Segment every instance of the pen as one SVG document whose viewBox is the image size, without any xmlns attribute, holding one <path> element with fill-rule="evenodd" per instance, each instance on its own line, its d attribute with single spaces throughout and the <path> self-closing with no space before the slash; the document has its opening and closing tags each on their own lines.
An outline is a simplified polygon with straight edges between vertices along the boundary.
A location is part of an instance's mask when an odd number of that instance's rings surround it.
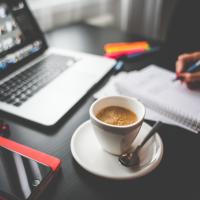
<svg viewBox="0 0 200 200">
<path fill-rule="evenodd" d="M 188 68 L 186 71 L 186 72 L 190 73 L 200 70 L 200 60 L 198 60 L 198 61 L 194 63 L 194 64 L 189 67 Z M 176 78 L 172 80 L 174 81 L 179 80 L 182 78 L 180 77 L 176 77 Z"/>
</svg>

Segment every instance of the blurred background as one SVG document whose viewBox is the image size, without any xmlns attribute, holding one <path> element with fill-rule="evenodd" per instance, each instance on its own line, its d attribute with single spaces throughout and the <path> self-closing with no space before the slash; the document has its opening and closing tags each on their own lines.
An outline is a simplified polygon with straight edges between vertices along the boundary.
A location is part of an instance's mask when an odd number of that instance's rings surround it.
<svg viewBox="0 0 200 200">
<path fill-rule="evenodd" d="M 159 40 L 164 41 L 166 37 L 166 33 L 169 25 L 170 18 L 172 14 L 176 4 L 177 0 L 169 1 L 171 0 L 27 0 L 28 3 L 40 25 L 43 31 L 49 31 L 66 25 L 83 21 L 87 23 L 92 24 L 97 26 L 110 27 L 129 33 L 139 34 L 147 37 Z"/>
</svg>

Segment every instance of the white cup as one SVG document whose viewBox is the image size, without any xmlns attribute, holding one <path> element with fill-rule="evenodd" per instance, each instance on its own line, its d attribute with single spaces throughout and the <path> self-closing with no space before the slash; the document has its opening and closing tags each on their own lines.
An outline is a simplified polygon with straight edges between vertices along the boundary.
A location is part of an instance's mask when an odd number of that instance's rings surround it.
<svg viewBox="0 0 200 200">
<path fill-rule="evenodd" d="M 112 154 L 116 155 L 120 155 L 123 153 L 127 152 L 130 148 L 140 129 L 144 119 L 145 113 L 145 108 L 143 104 L 135 98 L 124 96 L 111 96 L 107 97 L 104 97 L 94 102 L 91 106 L 89 111 L 90 115 L 90 119 L 92 124 L 93 129 L 98 140 L 104 150 Z M 120 126 L 108 124 L 98 119 L 96 116 L 101 110 L 105 108 L 111 106 L 119 106 L 127 109 L 134 112 L 137 116 L 137 121 L 131 124 L 123 126 Z"/>
</svg>

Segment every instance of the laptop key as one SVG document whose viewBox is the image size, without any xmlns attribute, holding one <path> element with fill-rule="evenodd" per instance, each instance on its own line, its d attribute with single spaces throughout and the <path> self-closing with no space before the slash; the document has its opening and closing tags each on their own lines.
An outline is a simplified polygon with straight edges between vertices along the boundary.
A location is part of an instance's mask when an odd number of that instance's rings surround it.
<svg viewBox="0 0 200 200">
<path fill-rule="evenodd" d="M 12 104 L 16 106 L 20 106 L 23 102 L 22 102 L 19 100 L 15 100 Z"/>
<path fill-rule="evenodd" d="M 21 101 L 26 101 L 28 97 L 23 93 L 18 97 L 20 100 Z"/>
<path fill-rule="evenodd" d="M 32 92 L 29 88 L 25 93 L 25 94 L 27 97 L 31 97 L 32 96 Z"/>
</svg>

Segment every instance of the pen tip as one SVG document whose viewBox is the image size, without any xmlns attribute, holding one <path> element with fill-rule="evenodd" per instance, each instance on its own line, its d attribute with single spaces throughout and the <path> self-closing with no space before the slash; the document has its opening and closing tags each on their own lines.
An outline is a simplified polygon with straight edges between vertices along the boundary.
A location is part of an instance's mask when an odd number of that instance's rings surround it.
<svg viewBox="0 0 200 200">
<path fill-rule="evenodd" d="M 178 77 L 177 77 L 172 80 L 173 82 L 178 80 L 183 81 L 184 79 L 184 77 L 180 76 Z"/>
<path fill-rule="evenodd" d="M 177 76 L 176 78 L 172 79 L 173 83 L 174 82 L 178 80 Z"/>
</svg>

